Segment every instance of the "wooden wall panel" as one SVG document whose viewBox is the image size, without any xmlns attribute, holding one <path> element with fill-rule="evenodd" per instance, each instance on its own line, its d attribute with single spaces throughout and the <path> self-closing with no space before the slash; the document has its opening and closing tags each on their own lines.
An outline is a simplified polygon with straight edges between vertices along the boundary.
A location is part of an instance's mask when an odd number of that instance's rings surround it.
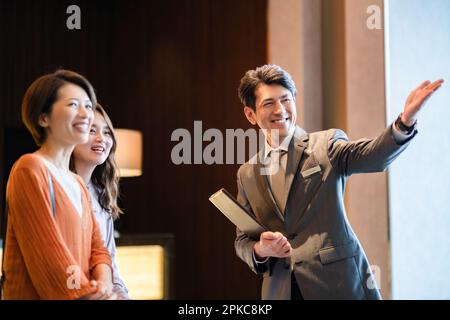
<svg viewBox="0 0 450 320">
<path fill-rule="evenodd" d="M 176 143 L 170 140 L 173 130 L 184 127 L 193 133 L 193 120 L 203 120 L 203 129 L 248 128 L 237 94 L 237 88 L 240 78 L 246 70 L 266 62 L 266 0 L 177 0 L 155 1 L 78 1 L 82 14 L 82 30 L 70 32 L 65 26 L 67 7 L 71 1 L 42 1 L 4 1 L 0 4 L 1 38 L 1 64 L 0 93 L 2 136 L 7 128 L 20 128 L 20 100 L 27 86 L 38 76 L 59 67 L 73 69 L 86 75 L 96 88 L 99 100 L 107 109 L 116 127 L 138 129 L 144 133 L 144 173 L 141 177 L 125 179 L 121 183 L 123 194 L 122 204 L 127 213 L 117 224 L 122 233 L 172 233 L 175 237 L 175 275 L 173 279 L 175 298 L 204 299 L 259 298 L 260 280 L 235 255 L 233 246 L 234 228 L 208 202 L 209 195 L 223 186 L 236 194 L 235 180 L 237 165 L 175 165 L 170 161 L 171 149 Z M 2 160 L 2 189 L 7 174 Z"/>
</svg>

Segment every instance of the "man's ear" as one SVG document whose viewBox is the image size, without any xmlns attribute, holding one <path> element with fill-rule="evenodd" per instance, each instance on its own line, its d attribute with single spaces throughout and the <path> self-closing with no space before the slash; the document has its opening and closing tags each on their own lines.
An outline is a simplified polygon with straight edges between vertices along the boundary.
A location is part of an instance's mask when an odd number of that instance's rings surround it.
<svg viewBox="0 0 450 320">
<path fill-rule="evenodd" d="M 44 113 L 42 113 L 39 117 L 38 123 L 41 127 L 45 128 L 49 126 L 48 124 L 47 115 Z"/>
<path fill-rule="evenodd" d="M 253 125 L 255 125 L 257 124 L 256 117 L 256 113 L 251 107 L 245 106 L 244 109 L 244 113 L 249 122 Z"/>
</svg>

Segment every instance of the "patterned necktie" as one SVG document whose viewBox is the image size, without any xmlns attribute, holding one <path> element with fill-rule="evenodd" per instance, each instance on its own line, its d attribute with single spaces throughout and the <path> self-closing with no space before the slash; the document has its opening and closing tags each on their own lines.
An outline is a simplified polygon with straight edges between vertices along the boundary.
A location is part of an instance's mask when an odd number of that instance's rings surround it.
<svg viewBox="0 0 450 320">
<path fill-rule="evenodd" d="M 272 150 L 270 154 L 271 158 L 271 175 L 270 177 L 272 193 L 281 212 L 284 214 L 285 204 L 286 200 L 285 187 L 285 183 L 286 179 L 285 174 L 285 169 L 283 165 L 283 161 L 286 156 L 287 152 L 285 150 L 277 149 L 276 150 Z"/>
</svg>

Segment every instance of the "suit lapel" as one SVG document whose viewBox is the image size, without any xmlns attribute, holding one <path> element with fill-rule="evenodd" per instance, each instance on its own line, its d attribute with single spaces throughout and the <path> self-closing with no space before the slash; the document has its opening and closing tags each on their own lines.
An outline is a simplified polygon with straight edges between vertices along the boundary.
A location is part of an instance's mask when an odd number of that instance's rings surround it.
<svg viewBox="0 0 450 320">
<path fill-rule="evenodd" d="M 323 181 L 323 168 L 320 164 L 313 151 L 308 151 L 310 148 L 309 134 L 300 129 L 296 132 L 292 147 L 293 148 L 292 159 L 288 159 L 288 163 L 286 172 L 287 176 L 287 181 L 286 185 L 288 196 L 285 213 L 285 218 L 287 221 L 287 229 L 292 230 L 296 230 L 299 222 L 307 211 L 309 206 L 317 195 Z M 304 177 L 302 173 L 306 174 L 309 170 L 314 169 L 319 166 L 319 170 L 312 173 Z"/>
<path fill-rule="evenodd" d="M 286 180 L 285 187 L 286 201 L 288 201 L 289 196 L 293 181 L 298 169 L 298 167 L 303 155 L 303 153 L 308 143 L 309 138 L 307 133 L 302 129 L 296 126 L 296 130 L 292 139 L 289 146 L 288 156 L 286 168 Z"/>
</svg>

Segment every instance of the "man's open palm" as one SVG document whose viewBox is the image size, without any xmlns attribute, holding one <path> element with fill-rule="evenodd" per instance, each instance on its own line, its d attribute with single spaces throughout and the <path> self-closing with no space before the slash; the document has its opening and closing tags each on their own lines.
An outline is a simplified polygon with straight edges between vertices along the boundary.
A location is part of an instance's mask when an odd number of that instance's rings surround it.
<svg viewBox="0 0 450 320">
<path fill-rule="evenodd" d="M 418 112 L 419 112 L 428 98 L 441 86 L 444 81 L 442 78 L 432 83 L 428 80 L 424 82 L 411 92 L 406 101 L 402 117 L 402 121 L 405 125 L 410 126 L 414 124 L 416 120 Z"/>
</svg>

